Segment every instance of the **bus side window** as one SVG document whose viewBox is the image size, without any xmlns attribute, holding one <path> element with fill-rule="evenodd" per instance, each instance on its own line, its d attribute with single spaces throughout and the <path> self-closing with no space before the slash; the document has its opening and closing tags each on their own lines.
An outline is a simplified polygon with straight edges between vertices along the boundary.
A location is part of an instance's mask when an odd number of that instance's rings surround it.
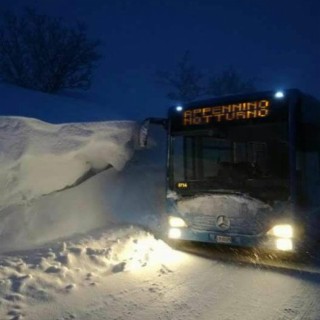
<svg viewBox="0 0 320 320">
<path fill-rule="evenodd" d="M 187 180 L 191 180 L 195 178 L 195 137 L 184 137 L 183 142 L 183 147 L 184 161 L 183 165 L 184 169 L 184 179 Z"/>
</svg>

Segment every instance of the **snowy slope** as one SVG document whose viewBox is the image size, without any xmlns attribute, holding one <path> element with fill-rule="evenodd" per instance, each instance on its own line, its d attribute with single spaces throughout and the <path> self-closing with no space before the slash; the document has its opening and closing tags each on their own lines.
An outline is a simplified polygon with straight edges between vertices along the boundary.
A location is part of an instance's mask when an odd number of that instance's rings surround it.
<svg viewBox="0 0 320 320">
<path fill-rule="evenodd" d="M 83 122 L 109 120 L 121 120 L 125 119 L 119 110 L 110 109 L 107 105 L 96 102 L 88 97 L 88 94 L 84 93 L 59 95 L 54 95 L 21 88 L 1 83 L 0 86 L 0 98 L 1 96 L 0 113 L 1 116 L 15 116 L 33 118 L 39 119 L 50 123 Z"/>
</svg>

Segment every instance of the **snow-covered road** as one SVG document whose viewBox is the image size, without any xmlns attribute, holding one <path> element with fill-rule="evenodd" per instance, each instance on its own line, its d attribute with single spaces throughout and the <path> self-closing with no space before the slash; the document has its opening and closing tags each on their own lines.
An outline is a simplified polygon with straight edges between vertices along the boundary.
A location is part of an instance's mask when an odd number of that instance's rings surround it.
<svg viewBox="0 0 320 320">
<path fill-rule="evenodd" d="M 181 261 L 176 264 L 166 264 L 153 268 L 117 275 L 104 279 L 98 287 L 83 289 L 69 297 L 61 297 L 56 304 L 49 309 L 44 306 L 34 309 L 34 315 L 29 319 L 35 319 L 36 315 L 41 315 L 41 319 L 67 319 L 73 316 L 78 319 L 203 319 L 282 319 L 320 319 L 320 307 L 318 303 L 320 295 L 319 275 L 287 273 L 254 268 L 246 266 L 236 266 L 184 254 L 180 254 Z"/>
<path fill-rule="evenodd" d="M 196 254 L 171 250 L 167 245 L 144 232 L 134 228 L 106 231 L 98 240 L 82 240 L 72 244 L 65 244 L 59 250 L 71 252 L 67 263 L 63 261 L 61 252 L 55 254 L 69 272 L 53 281 L 59 272 L 54 272 L 51 264 L 52 273 L 47 271 L 45 277 L 38 276 L 37 286 L 42 281 L 48 283 L 42 286 L 47 295 L 33 295 L 23 290 L 8 304 L 1 303 L 7 312 L 4 319 L 39 319 L 43 320 L 72 319 L 92 320 L 107 319 L 215 319 L 222 320 L 243 319 L 316 320 L 320 319 L 320 268 L 288 262 L 271 261 L 266 265 L 261 264 L 257 256 L 250 255 L 240 258 L 228 251 L 222 254 L 209 248 L 196 247 L 192 249 Z M 80 247 L 86 247 L 86 255 L 94 252 L 87 246 L 97 247 L 97 243 L 106 243 L 107 238 L 114 243 L 111 247 L 114 255 L 104 260 L 89 262 L 82 257 L 81 262 L 75 260 L 75 255 L 80 255 Z M 37 274 L 32 272 L 29 258 L 30 273 L 29 277 L 36 279 Z M 105 258 L 107 254 L 99 249 L 95 253 Z M 120 262 L 131 261 L 127 268 Z M 32 250 L 33 258 L 40 255 Z M 108 269 L 108 263 L 114 266 Z M 55 248 L 50 256 L 54 256 Z M 74 284 L 70 284 L 71 278 Z"/>
</svg>

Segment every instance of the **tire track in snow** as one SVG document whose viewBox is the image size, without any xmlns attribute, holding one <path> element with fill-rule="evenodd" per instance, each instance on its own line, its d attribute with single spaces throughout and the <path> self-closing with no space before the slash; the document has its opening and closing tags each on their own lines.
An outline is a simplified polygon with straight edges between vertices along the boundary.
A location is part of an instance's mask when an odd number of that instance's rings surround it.
<svg viewBox="0 0 320 320">
<path fill-rule="evenodd" d="M 312 284 L 306 285 L 304 281 L 299 284 L 298 290 L 294 292 L 294 293 L 282 307 L 278 314 L 274 319 L 281 320 L 320 320 L 320 307 L 319 303 L 320 297 L 320 289 L 319 285 L 320 281 L 320 275 L 317 280 L 318 286 Z"/>
</svg>

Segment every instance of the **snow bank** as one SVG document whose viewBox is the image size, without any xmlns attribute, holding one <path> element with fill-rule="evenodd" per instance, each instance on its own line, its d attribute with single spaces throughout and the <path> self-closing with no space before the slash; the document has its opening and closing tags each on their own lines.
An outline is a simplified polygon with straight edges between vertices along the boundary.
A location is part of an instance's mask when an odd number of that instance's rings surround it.
<svg viewBox="0 0 320 320">
<path fill-rule="evenodd" d="M 113 182 L 118 172 L 133 155 L 136 124 L 130 121 L 114 122 L 78 123 L 54 125 L 33 119 L 10 117 L 0 117 L 0 250 L 19 249 L 30 244 L 35 244 L 63 236 L 68 236 L 76 232 L 83 232 L 99 226 L 106 221 L 108 206 L 102 201 L 103 194 L 115 188 Z M 89 180 L 75 190 L 71 189 L 60 193 L 55 193 L 110 167 L 113 166 L 105 174 Z"/>
<path fill-rule="evenodd" d="M 109 165 L 120 171 L 133 154 L 132 141 L 135 126 L 133 122 L 110 122 L 55 125 L 42 122 L 34 119 L 0 117 L 0 204 L 2 209 L 18 202 L 29 201 L 38 197 L 72 185 L 83 176 L 92 171 L 101 171 Z"/>
<path fill-rule="evenodd" d="M 106 276 L 121 272 L 132 271 L 146 266 L 159 265 L 176 259 L 175 252 L 160 240 L 156 240 L 152 235 L 140 229 L 131 227 L 117 228 L 96 232 L 81 238 L 66 242 L 57 242 L 45 248 L 24 252 L 10 256 L 0 257 L 0 318 L 4 319 L 7 315 L 16 316 L 26 316 L 25 305 L 32 305 L 36 302 L 52 302 L 58 294 L 68 294 L 80 287 L 84 288 L 99 285 Z"/>
</svg>

